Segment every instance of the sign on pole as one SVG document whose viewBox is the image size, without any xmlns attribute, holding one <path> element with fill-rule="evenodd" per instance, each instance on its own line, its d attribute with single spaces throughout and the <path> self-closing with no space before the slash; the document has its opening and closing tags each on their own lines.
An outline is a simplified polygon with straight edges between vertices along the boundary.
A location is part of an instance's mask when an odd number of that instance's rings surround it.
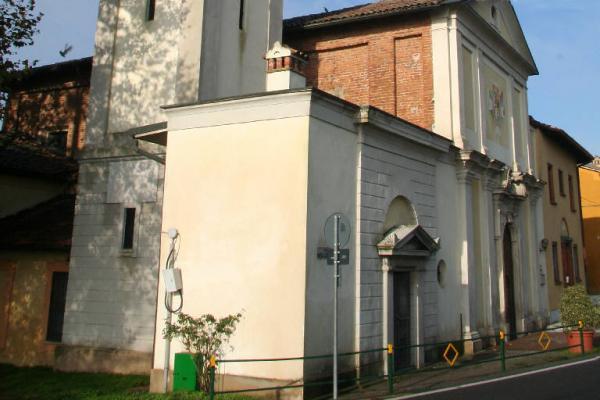
<svg viewBox="0 0 600 400">
<path fill-rule="evenodd" d="M 331 258 L 327 257 L 328 261 L 332 258 L 333 270 L 333 288 L 334 292 L 333 317 L 333 399 L 337 400 L 338 396 L 338 333 L 338 291 L 340 280 L 340 265 L 344 260 L 344 264 L 349 263 L 349 252 L 343 251 L 343 256 L 341 247 L 348 245 L 351 235 L 351 224 L 347 217 L 340 213 L 336 213 L 329 217 L 325 224 L 325 239 L 328 245 L 333 248 Z M 328 249 L 324 249 L 324 253 L 329 253 Z"/>
<path fill-rule="evenodd" d="M 335 213 L 329 217 L 326 221 L 324 231 L 326 243 L 331 247 L 335 246 L 334 236 L 335 218 L 337 217 L 339 222 L 338 239 L 338 245 L 342 248 L 348 244 L 351 234 L 351 226 L 350 222 L 346 216 L 340 213 Z"/>
</svg>

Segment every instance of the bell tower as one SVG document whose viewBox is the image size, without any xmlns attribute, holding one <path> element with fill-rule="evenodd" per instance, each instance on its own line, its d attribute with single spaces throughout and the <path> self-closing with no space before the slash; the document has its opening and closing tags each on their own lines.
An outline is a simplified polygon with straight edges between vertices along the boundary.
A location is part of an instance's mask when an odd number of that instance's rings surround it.
<svg viewBox="0 0 600 400">
<path fill-rule="evenodd" d="M 101 0 L 97 27 L 90 102 L 89 139 L 91 146 L 100 145 L 110 134 L 165 121 L 161 106 L 265 91 L 266 77 L 263 57 L 275 41 L 281 40 L 283 0 Z"/>
<path fill-rule="evenodd" d="M 74 224 L 83 229 L 74 229 L 70 262 L 70 284 L 68 288 L 62 351 L 65 356 L 57 362 L 58 368 L 89 371 L 89 365 L 104 365 L 105 372 L 122 372 L 119 366 L 126 365 L 126 371 L 143 374 L 151 364 L 155 332 L 157 293 L 164 183 L 166 142 L 141 143 L 132 137 L 137 134 L 165 133 L 168 124 L 162 106 L 261 92 L 266 90 L 265 54 L 274 42 L 281 39 L 282 21 L 282 0 L 100 0 L 90 92 L 85 151 L 81 153 L 77 203 Z M 81 351 L 88 355 L 85 364 L 79 363 Z M 101 330 L 94 321 L 103 321 Z"/>
</svg>

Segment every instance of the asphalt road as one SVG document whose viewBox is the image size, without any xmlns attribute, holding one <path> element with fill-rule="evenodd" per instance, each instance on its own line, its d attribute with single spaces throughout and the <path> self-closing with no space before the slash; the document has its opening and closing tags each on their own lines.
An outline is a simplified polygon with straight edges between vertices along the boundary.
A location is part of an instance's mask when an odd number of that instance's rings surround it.
<svg viewBox="0 0 600 400">
<path fill-rule="evenodd" d="M 542 372 L 524 375 L 511 378 L 453 390 L 430 394 L 408 397 L 400 397 L 404 399 L 427 400 L 566 400 L 600 400 L 600 357 L 591 361 L 575 365 L 569 365 Z"/>
</svg>

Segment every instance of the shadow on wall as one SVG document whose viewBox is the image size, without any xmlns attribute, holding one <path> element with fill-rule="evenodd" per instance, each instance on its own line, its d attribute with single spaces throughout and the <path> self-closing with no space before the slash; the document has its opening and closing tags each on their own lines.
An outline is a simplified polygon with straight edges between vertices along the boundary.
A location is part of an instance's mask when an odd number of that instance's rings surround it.
<svg viewBox="0 0 600 400">
<path fill-rule="evenodd" d="M 46 341 L 46 331 L 48 320 L 49 295 L 50 297 L 49 267 L 58 263 L 50 260 L 66 259 L 68 254 L 52 253 L 38 253 L 33 257 L 27 253 L 11 253 L 8 258 L 18 260 L 14 262 L 15 272 L 11 286 L 12 287 L 8 311 L 7 332 L 5 346 L 0 352 L 0 361 L 22 366 L 53 365 L 55 344 Z M 65 270 L 68 262 L 62 261 L 60 270 Z"/>
<path fill-rule="evenodd" d="M 71 268 L 65 320 L 65 345 L 136 351 L 148 357 L 144 372 L 149 372 L 154 338 L 156 304 L 162 305 L 162 298 L 157 299 L 158 271 L 161 237 L 162 197 L 164 168 L 151 160 L 123 161 L 107 158 L 105 162 L 81 164 L 71 256 Z M 144 2 L 123 2 L 119 16 L 114 65 L 106 48 L 97 49 L 90 98 L 86 150 L 105 150 L 117 156 L 136 156 L 136 143 L 127 130 L 165 120 L 159 106 L 174 103 L 178 96 L 177 87 L 188 88 L 193 87 L 193 66 L 177 60 L 180 36 L 180 22 L 188 20 L 186 2 L 172 1 L 158 2 L 154 21 L 146 21 Z M 111 5 L 102 1 L 96 36 L 97 44 L 103 45 L 114 36 L 114 20 L 109 19 Z M 133 250 L 123 250 L 124 210 L 127 206 L 136 208 Z M 176 76 L 188 76 L 189 80 L 176 81 Z M 83 365 L 81 359 L 78 363 L 85 369 L 97 368 Z M 165 152 L 154 147 L 152 151 Z"/>
<path fill-rule="evenodd" d="M 121 2 L 117 24 L 118 28 L 117 41 L 114 51 L 114 64 L 111 55 L 101 53 L 96 58 L 94 67 L 97 78 L 93 83 L 110 86 L 98 90 L 90 97 L 90 122 L 98 122 L 90 129 L 97 130 L 106 123 L 98 118 L 103 117 L 107 104 L 111 104 L 106 131 L 112 134 L 106 135 L 104 145 L 111 145 L 114 141 L 118 145 L 125 145 L 134 143 L 129 136 L 122 138 L 118 134 L 133 128 L 152 124 L 166 120 L 160 106 L 174 104 L 183 92 L 189 93 L 197 83 L 194 79 L 194 62 L 185 58 L 185 52 L 181 53 L 182 29 L 190 29 L 192 25 L 188 17 L 190 5 L 185 2 L 171 1 L 157 2 L 155 20 L 147 21 L 145 15 L 146 9 L 145 2 L 139 2 Z M 96 38 L 113 38 L 114 21 L 99 21 L 97 28 Z M 97 95 L 103 89 L 111 99 Z M 97 131 L 99 135 L 104 135 L 105 131 Z M 181 27 L 182 21 L 186 21 L 187 25 Z M 103 145 L 99 142 L 94 144 Z"/>
</svg>

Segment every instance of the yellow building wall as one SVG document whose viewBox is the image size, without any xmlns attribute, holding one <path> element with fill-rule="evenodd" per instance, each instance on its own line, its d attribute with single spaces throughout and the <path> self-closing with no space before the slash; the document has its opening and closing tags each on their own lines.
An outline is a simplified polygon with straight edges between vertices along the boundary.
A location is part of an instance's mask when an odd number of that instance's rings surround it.
<svg viewBox="0 0 600 400">
<path fill-rule="evenodd" d="M 545 251 L 546 261 L 546 280 L 548 288 L 549 304 L 549 310 L 559 310 L 560 302 L 565 285 L 563 258 L 561 244 L 561 230 L 562 220 L 566 222 L 573 246 L 577 246 L 578 256 L 579 273 L 583 284 L 586 285 L 586 277 L 584 271 L 584 251 L 581 220 L 578 199 L 578 178 L 577 162 L 574 156 L 552 140 L 548 139 L 545 135 L 538 131 L 535 136 L 536 140 L 537 169 L 539 177 L 549 183 L 547 164 L 553 164 L 553 182 L 556 204 L 551 204 L 549 185 L 544 188 L 543 204 L 544 224 L 544 236 L 550 243 Z M 558 262 L 560 283 L 555 282 L 553 267 L 553 256 L 552 245 L 555 241 L 558 246 Z M 568 176 L 572 176 L 576 210 L 571 210 L 568 181 Z M 563 171 L 564 187 L 564 195 L 560 195 L 558 170 Z"/>
<path fill-rule="evenodd" d="M 581 202 L 583 217 L 585 247 L 586 259 L 586 271 L 588 279 L 588 291 L 592 294 L 600 294 L 600 171 L 584 168 L 580 168 Z"/>
<path fill-rule="evenodd" d="M 0 253 L 0 332 L 0 363 L 7 363 L 22 366 L 52 366 L 54 362 L 54 353 L 56 344 L 45 341 L 49 306 L 52 273 L 56 271 L 68 271 L 68 255 L 59 253 Z"/>
</svg>

